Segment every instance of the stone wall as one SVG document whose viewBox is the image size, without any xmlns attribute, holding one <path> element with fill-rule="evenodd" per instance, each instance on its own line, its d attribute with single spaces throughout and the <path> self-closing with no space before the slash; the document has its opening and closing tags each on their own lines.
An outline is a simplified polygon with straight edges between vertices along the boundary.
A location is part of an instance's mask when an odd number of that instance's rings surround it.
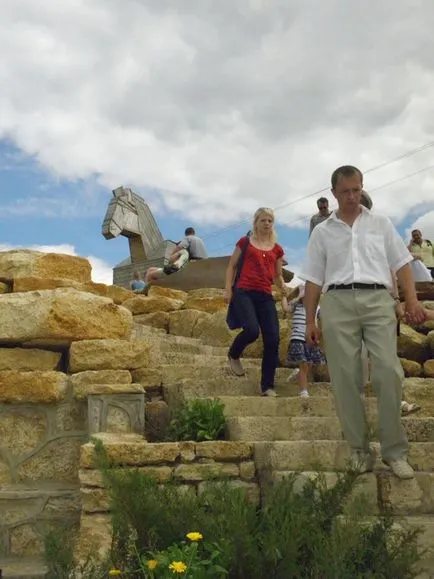
<svg viewBox="0 0 434 579">
<path fill-rule="evenodd" d="M 71 256 L 25 251 L 0 252 L 0 314 L 2 322 L 0 326 L 0 559 L 28 557 L 42 552 L 44 535 L 55 527 L 78 525 L 81 511 L 78 470 L 81 445 L 95 432 L 144 432 L 144 395 L 142 386 L 132 383 L 131 371 L 147 365 L 149 361 L 149 346 L 143 341 L 130 341 L 133 323 L 131 311 L 115 304 L 135 295 L 125 290 L 92 283 L 90 277 L 91 268 L 87 260 Z"/>
<path fill-rule="evenodd" d="M 246 442 L 214 441 L 197 443 L 193 442 L 147 443 L 142 437 L 132 434 L 118 435 L 100 434 L 95 437 L 102 441 L 108 456 L 114 467 L 125 469 L 137 469 L 163 483 L 171 479 L 177 482 L 181 490 L 200 493 L 207 484 L 224 480 L 232 486 L 244 489 L 249 500 L 259 503 L 260 491 L 254 461 L 254 443 Z M 80 556 L 89 551 L 89 546 L 94 544 L 103 549 L 110 544 L 110 522 L 108 493 L 104 486 L 101 474 L 96 465 L 94 446 L 91 442 L 82 446 L 80 461 L 80 489 L 83 513 L 81 531 L 76 553 Z"/>
</svg>

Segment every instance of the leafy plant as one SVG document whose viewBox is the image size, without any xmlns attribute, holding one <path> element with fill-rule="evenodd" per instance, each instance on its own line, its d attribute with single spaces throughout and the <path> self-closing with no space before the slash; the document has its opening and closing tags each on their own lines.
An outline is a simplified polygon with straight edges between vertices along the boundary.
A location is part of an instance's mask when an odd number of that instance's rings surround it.
<svg viewBox="0 0 434 579">
<path fill-rule="evenodd" d="M 222 555 L 222 551 L 220 547 L 217 543 L 211 544 L 202 543 L 203 535 L 198 532 L 191 532 L 186 535 L 187 540 L 170 546 L 166 549 L 155 553 L 147 553 L 138 556 L 140 568 L 143 572 L 143 576 L 150 579 L 167 579 L 172 578 L 174 574 L 178 573 L 187 579 L 206 579 L 211 577 L 217 579 L 223 579 L 229 572 L 218 563 Z"/>
<path fill-rule="evenodd" d="M 169 439 L 177 441 L 186 441 L 186 440 L 199 441 L 219 440 L 224 439 L 226 421 L 223 403 L 216 399 L 197 399 L 184 404 L 179 410 L 171 422 L 169 432 Z"/>
<path fill-rule="evenodd" d="M 418 546 L 419 529 L 397 526 L 395 517 L 388 511 L 367 518 L 367 501 L 361 492 L 353 492 L 361 479 L 352 471 L 339 474 L 333 486 L 329 485 L 325 476 L 320 474 L 313 479 L 293 475 L 272 485 L 264 494 L 261 508 L 248 502 L 242 489 L 231 487 L 230 483 L 212 482 L 201 493 L 181 492 L 173 480 L 162 485 L 140 472 L 111 467 L 102 446 L 96 445 L 105 482 L 111 497 L 114 536 L 111 563 L 117 573 L 135 579 L 165 579 L 176 575 L 191 579 L 319 579 L 411 579 L 417 576 L 415 568 L 424 552 Z M 205 540 L 189 533 L 192 529 L 199 529 Z M 72 571 L 70 575 L 52 575 L 60 578 L 76 579 Z M 85 577 L 102 577 L 99 570 Z"/>
</svg>

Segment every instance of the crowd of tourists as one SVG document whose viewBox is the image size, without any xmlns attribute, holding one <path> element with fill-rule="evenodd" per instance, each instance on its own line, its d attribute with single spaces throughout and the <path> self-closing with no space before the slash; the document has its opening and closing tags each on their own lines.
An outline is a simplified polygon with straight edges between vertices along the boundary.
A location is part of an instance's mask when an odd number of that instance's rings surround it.
<svg viewBox="0 0 434 579">
<path fill-rule="evenodd" d="M 417 297 L 415 281 L 434 281 L 434 247 L 418 229 L 413 230 L 407 247 L 389 219 L 374 212 L 372 199 L 364 189 L 362 172 L 354 166 L 341 166 L 331 175 L 331 190 L 339 208 L 330 212 L 328 198 L 322 197 L 317 200 L 318 211 L 310 220 L 307 256 L 299 276 L 303 281 L 295 290 L 287 286 L 283 278 L 284 250 L 277 242 L 273 209 L 261 207 L 254 213 L 252 231 L 239 239 L 228 264 L 225 282 L 225 298 L 228 304 L 227 322 L 230 329 L 240 329 L 228 351 L 229 370 L 237 377 L 246 375 L 241 360 L 244 350 L 262 335 L 263 351 L 261 366 L 260 395 L 276 398 L 275 382 L 280 336 L 278 314 L 272 292 L 273 283 L 282 291 L 282 312 L 292 314 L 292 328 L 287 353 L 287 362 L 294 367 L 302 399 L 309 399 L 308 381 L 312 366 L 327 364 L 337 413 L 344 436 L 350 447 L 352 467 L 362 474 L 373 469 L 375 454 L 370 446 L 365 413 L 364 392 L 369 379 L 378 398 L 378 417 L 382 459 L 399 479 L 413 478 L 413 470 L 407 461 L 408 443 L 401 421 L 401 415 L 421 409 L 419 405 L 402 400 L 403 369 L 397 354 L 397 331 L 401 319 L 413 326 L 434 318 L 434 312 L 423 308 Z M 133 291 L 146 294 L 151 283 L 181 270 L 190 261 L 208 258 L 202 238 L 190 227 L 185 230 L 185 236 L 173 249 L 164 267 L 147 269 L 142 280 L 136 271 L 130 286 Z M 398 288 L 402 291 L 405 300 L 401 303 Z"/>
<path fill-rule="evenodd" d="M 228 351 L 228 362 L 231 372 L 238 377 L 245 374 L 241 359 L 244 349 L 262 334 L 263 344 L 260 391 L 263 396 L 275 397 L 275 375 L 278 364 L 279 336 L 278 315 L 272 293 L 273 282 L 282 291 L 282 311 L 292 312 L 292 332 L 288 349 L 288 361 L 297 364 L 301 398 L 308 398 L 308 373 L 311 365 L 327 362 L 337 413 L 344 436 L 350 447 L 352 467 L 361 473 L 373 470 L 375 455 L 369 443 L 363 395 L 369 376 L 378 399 L 378 417 L 382 459 L 399 479 L 412 478 L 415 474 L 407 461 L 408 443 L 401 421 L 401 413 L 419 409 L 419 405 L 402 401 L 403 370 L 397 354 L 397 326 L 401 319 L 414 326 L 434 318 L 434 312 L 425 310 L 418 300 L 415 287 L 414 263 L 420 262 L 432 278 L 434 253 L 431 242 L 423 239 L 420 230 L 412 231 L 412 240 L 407 248 L 389 219 L 372 211 L 372 199 L 363 189 L 363 174 L 354 166 L 341 166 L 331 176 L 331 191 L 337 202 L 338 209 L 330 212 L 327 198 L 322 197 L 317 201 L 318 213 L 311 218 L 306 260 L 299 276 L 303 281 L 294 297 L 284 281 L 282 273 L 284 251 L 276 240 L 273 210 L 261 207 L 254 214 L 252 232 L 238 240 L 228 266 L 225 285 L 225 296 L 228 303 L 228 324 L 231 329 L 241 328 Z M 403 292 L 404 300 L 402 305 L 397 287 Z"/>
</svg>

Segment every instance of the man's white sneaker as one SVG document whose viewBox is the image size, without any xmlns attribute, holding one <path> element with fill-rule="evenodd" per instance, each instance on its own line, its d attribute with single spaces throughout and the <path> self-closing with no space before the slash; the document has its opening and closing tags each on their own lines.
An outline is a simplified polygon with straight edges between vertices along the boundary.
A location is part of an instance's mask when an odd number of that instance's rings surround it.
<svg viewBox="0 0 434 579">
<path fill-rule="evenodd" d="M 260 394 L 263 396 L 272 397 L 276 397 L 278 396 L 274 389 L 269 388 Z"/>
<path fill-rule="evenodd" d="M 414 470 L 405 459 L 397 459 L 399 460 L 390 461 L 386 463 L 390 468 L 396 477 L 404 480 L 406 479 L 410 479 L 414 478 Z"/>
<path fill-rule="evenodd" d="M 361 450 L 351 450 L 350 466 L 349 464 L 351 470 L 361 474 L 372 471 L 375 463 L 376 456 L 374 451 L 371 448 L 368 453 L 364 452 Z"/>
</svg>

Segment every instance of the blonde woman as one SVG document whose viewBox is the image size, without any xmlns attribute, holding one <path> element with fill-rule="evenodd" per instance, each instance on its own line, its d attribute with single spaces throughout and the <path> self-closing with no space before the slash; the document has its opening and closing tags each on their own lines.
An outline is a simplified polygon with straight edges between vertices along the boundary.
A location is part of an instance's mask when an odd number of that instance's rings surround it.
<svg viewBox="0 0 434 579">
<path fill-rule="evenodd" d="M 236 376 L 244 376 L 244 371 L 240 358 L 245 348 L 259 337 L 261 331 L 264 346 L 262 362 L 261 385 L 261 395 L 266 396 L 276 396 L 274 388 L 275 373 L 278 362 L 279 334 L 279 325 L 276 308 L 272 294 L 272 285 L 273 281 L 279 286 L 285 295 L 287 291 L 282 273 L 284 251 L 276 241 L 276 235 L 274 227 L 274 214 L 272 209 L 262 207 L 255 211 L 252 236 L 243 236 L 237 243 L 227 268 L 225 290 L 226 301 L 230 303 L 242 329 L 233 342 L 228 353 L 229 368 Z M 233 284 L 242 252 L 244 257 L 241 269 L 237 276 L 237 281 L 234 288 Z"/>
</svg>

